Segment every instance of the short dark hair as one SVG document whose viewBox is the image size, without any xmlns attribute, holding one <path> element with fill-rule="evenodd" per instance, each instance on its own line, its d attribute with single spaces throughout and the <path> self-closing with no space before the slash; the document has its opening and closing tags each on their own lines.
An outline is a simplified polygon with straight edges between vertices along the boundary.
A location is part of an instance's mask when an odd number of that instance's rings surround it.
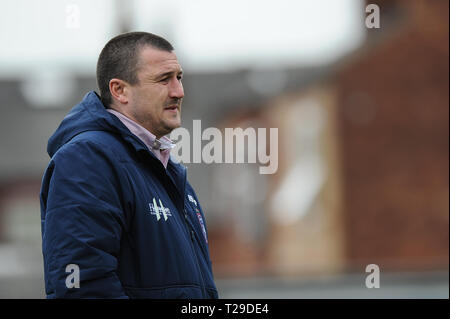
<svg viewBox="0 0 450 319">
<path fill-rule="evenodd" d="M 170 52 L 174 50 L 173 46 L 169 42 L 163 38 L 154 34 L 145 32 L 130 32 L 116 36 L 109 41 L 102 50 L 98 58 L 96 74 L 97 78 L 97 84 L 100 91 L 100 95 L 103 105 L 108 108 L 112 102 L 112 97 L 109 88 L 109 81 L 114 78 L 123 80 L 133 85 L 138 83 L 137 73 L 139 65 L 139 50 L 145 46 L 151 46 L 161 50 Z"/>
</svg>

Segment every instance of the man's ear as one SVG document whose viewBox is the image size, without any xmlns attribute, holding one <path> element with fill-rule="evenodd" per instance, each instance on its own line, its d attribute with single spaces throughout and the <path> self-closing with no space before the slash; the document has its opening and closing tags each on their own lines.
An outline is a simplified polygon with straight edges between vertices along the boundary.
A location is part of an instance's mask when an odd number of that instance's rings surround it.
<svg viewBox="0 0 450 319">
<path fill-rule="evenodd" d="M 128 92 L 127 88 L 128 84 L 124 81 L 116 78 L 114 78 L 109 81 L 109 88 L 112 98 L 119 104 L 127 104 L 129 100 Z"/>
</svg>

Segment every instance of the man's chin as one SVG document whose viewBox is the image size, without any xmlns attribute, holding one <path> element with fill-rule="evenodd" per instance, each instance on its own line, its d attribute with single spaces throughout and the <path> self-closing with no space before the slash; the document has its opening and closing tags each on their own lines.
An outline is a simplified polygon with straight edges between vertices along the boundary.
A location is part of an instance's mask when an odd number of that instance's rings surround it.
<svg viewBox="0 0 450 319">
<path fill-rule="evenodd" d="M 168 132 L 169 130 L 169 133 L 168 134 L 177 128 L 181 127 L 181 121 L 172 121 L 174 122 L 170 121 L 172 122 L 166 123 L 166 128 Z"/>
</svg>

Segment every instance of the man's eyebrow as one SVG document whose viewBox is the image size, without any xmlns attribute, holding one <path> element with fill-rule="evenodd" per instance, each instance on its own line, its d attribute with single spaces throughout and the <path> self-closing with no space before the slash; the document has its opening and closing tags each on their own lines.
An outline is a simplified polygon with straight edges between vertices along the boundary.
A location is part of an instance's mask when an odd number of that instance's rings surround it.
<svg viewBox="0 0 450 319">
<path fill-rule="evenodd" d="M 172 76 L 173 74 L 182 75 L 183 73 L 183 71 L 181 70 L 179 71 L 171 71 L 160 74 L 156 76 L 157 80 L 158 78 L 162 78 L 168 76 Z"/>
</svg>

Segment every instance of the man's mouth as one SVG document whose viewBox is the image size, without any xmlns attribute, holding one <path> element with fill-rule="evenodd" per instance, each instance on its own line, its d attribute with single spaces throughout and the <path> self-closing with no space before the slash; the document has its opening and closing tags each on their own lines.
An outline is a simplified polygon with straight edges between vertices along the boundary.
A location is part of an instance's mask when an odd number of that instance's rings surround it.
<svg viewBox="0 0 450 319">
<path fill-rule="evenodd" d="M 164 108 L 164 110 L 166 110 L 174 112 L 178 111 L 178 107 L 179 109 L 178 105 L 170 105 Z"/>
</svg>

